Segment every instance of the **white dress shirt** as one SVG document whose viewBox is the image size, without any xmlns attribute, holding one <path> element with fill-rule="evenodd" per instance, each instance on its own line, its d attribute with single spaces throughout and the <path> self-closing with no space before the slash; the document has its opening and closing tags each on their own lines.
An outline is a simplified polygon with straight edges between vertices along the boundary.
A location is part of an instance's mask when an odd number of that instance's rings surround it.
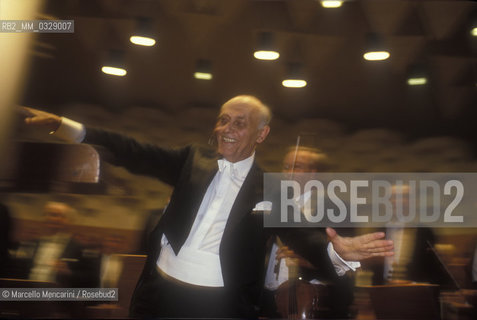
<svg viewBox="0 0 477 320">
<path fill-rule="evenodd" d="M 164 234 L 161 241 L 162 249 L 156 265 L 168 275 L 186 283 L 203 286 L 220 287 L 224 286 L 219 254 L 220 244 L 230 212 L 239 191 L 254 161 L 254 154 L 246 159 L 235 163 L 231 163 L 224 159 L 219 160 L 219 169 L 209 186 L 203 199 L 188 237 L 176 256 L 165 235 Z"/>
</svg>

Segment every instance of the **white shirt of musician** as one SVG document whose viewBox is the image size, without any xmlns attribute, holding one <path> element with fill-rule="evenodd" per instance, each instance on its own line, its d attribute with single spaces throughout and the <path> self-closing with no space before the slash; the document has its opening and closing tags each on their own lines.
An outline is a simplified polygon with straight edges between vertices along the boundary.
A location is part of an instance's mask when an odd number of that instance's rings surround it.
<svg viewBox="0 0 477 320">
<path fill-rule="evenodd" d="M 100 284 L 102 288 L 117 288 L 119 283 L 119 279 L 121 275 L 123 268 L 123 262 L 121 257 L 117 255 L 113 254 L 106 254 L 101 257 L 100 274 Z"/>
<path fill-rule="evenodd" d="M 29 277 L 30 280 L 34 280 L 50 282 L 56 282 L 56 276 L 55 265 L 57 261 L 59 261 L 70 239 L 69 235 L 61 233 L 56 234 L 56 235 L 44 237 L 40 242 L 36 253 L 34 257 L 33 266 L 30 272 Z"/>
</svg>

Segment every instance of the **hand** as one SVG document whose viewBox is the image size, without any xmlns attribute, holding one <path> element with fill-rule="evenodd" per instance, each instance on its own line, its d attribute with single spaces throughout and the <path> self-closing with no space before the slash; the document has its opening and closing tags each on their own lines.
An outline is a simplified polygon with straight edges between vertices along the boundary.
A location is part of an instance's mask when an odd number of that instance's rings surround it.
<svg viewBox="0 0 477 320">
<path fill-rule="evenodd" d="M 287 259 L 286 260 L 286 264 L 288 267 L 293 266 L 297 266 L 304 267 L 310 269 L 316 269 L 310 262 L 301 256 L 297 254 L 286 246 L 281 246 L 277 251 L 276 259 L 279 260 L 283 258 Z"/>
<path fill-rule="evenodd" d="M 53 132 L 57 130 L 61 124 L 61 117 L 54 114 L 39 110 L 27 107 L 18 107 L 19 113 L 25 117 L 25 124 L 30 125 L 46 128 L 49 132 Z"/>
<path fill-rule="evenodd" d="M 354 237 L 340 237 L 335 230 L 327 227 L 326 232 L 332 243 L 335 251 L 342 259 L 349 261 L 360 261 L 369 258 L 379 256 L 391 256 L 394 254 L 393 249 L 393 240 L 384 240 L 385 234 L 384 232 L 376 232 Z"/>
</svg>

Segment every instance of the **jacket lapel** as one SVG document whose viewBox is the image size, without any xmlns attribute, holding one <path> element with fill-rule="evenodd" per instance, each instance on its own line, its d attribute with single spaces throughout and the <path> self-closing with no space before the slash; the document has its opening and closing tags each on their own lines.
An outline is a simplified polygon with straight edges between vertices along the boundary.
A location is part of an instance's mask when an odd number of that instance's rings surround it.
<svg viewBox="0 0 477 320">
<path fill-rule="evenodd" d="M 205 156 L 198 151 L 190 168 L 189 180 L 183 184 L 178 197 L 180 197 L 179 204 L 177 202 L 173 205 L 179 205 L 181 208 L 170 208 L 172 212 L 168 212 L 168 219 L 164 219 L 164 232 L 172 247 L 176 254 L 177 254 L 187 238 L 194 222 L 202 201 L 207 189 L 218 169 L 216 157 Z"/>
<path fill-rule="evenodd" d="M 251 213 L 256 203 L 262 201 L 263 185 L 263 171 L 254 163 L 241 188 L 232 207 L 224 232 L 224 236 L 237 225 L 244 216 Z"/>
</svg>

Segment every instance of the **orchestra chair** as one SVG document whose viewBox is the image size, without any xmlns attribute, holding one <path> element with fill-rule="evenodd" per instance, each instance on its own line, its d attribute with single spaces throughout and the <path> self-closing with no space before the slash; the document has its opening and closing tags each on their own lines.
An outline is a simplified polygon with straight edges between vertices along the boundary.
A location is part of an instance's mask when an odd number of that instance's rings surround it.
<svg viewBox="0 0 477 320">
<path fill-rule="evenodd" d="M 409 283 L 405 284 L 399 284 L 372 286 L 368 286 L 367 289 L 375 313 L 376 319 L 425 319 L 434 320 L 441 319 L 440 315 L 439 292 L 439 286 L 432 284 Z"/>
</svg>

